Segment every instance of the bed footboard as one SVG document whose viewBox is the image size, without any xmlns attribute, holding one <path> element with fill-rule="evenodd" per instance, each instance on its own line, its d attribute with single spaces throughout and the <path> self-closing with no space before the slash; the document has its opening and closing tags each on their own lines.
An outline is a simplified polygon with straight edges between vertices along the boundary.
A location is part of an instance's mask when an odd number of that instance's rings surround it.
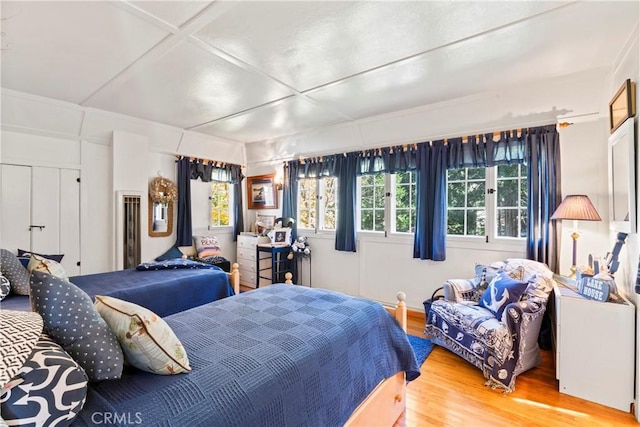
<svg viewBox="0 0 640 427">
<path fill-rule="evenodd" d="M 355 410 L 344 425 L 349 427 L 358 426 L 369 426 L 373 425 L 388 426 L 392 426 L 401 415 L 405 412 L 406 406 L 406 384 L 404 372 L 400 372 L 388 378 L 381 382 Z M 407 311 L 405 302 L 406 296 L 402 291 L 397 294 L 397 302 L 395 307 L 384 307 L 398 322 L 406 333 L 407 327 Z"/>
</svg>

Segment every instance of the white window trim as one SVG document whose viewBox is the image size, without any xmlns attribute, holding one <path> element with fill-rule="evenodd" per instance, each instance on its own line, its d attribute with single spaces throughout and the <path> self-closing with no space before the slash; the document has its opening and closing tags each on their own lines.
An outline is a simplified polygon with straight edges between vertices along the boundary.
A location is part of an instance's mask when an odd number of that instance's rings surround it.
<svg viewBox="0 0 640 427">
<path fill-rule="evenodd" d="M 328 235 L 329 236 L 335 236 L 336 230 L 324 229 L 324 210 L 325 202 L 321 194 L 324 194 L 324 178 L 331 178 L 338 179 L 330 176 L 324 177 L 310 178 L 305 179 L 312 179 L 315 181 L 316 201 L 316 224 L 315 228 L 301 227 L 298 223 L 297 228 L 297 234 L 306 234 L 318 236 Z M 296 214 L 299 218 L 299 199 L 296 208 Z M 339 208 L 336 202 L 336 213 Z M 298 191 L 298 199 L 300 196 L 299 189 Z M 337 189 L 336 191 L 336 197 L 337 195 Z"/>
</svg>

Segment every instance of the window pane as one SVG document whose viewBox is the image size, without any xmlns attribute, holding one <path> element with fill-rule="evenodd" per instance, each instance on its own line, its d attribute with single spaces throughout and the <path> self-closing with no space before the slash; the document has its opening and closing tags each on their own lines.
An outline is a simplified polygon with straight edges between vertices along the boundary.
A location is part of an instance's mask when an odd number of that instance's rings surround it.
<svg viewBox="0 0 640 427">
<path fill-rule="evenodd" d="M 464 210 L 448 210 L 448 227 L 447 234 L 454 235 L 464 235 Z"/>
<path fill-rule="evenodd" d="M 396 208 L 406 208 L 410 206 L 410 201 L 409 186 L 407 185 L 396 186 Z"/>
<path fill-rule="evenodd" d="M 498 180 L 497 202 L 497 206 L 502 207 L 517 207 L 519 199 L 520 194 L 518 192 L 519 188 L 517 179 L 510 179 L 506 180 Z"/>
<path fill-rule="evenodd" d="M 513 165 L 500 165 L 496 168 L 498 168 L 498 178 L 513 177 L 517 177 L 518 175 L 518 166 L 520 165 L 515 164 Z"/>
<path fill-rule="evenodd" d="M 361 230 L 373 230 L 373 211 L 371 210 L 363 210 L 361 213 Z"/>
<path fill-rule="evenodd" d="M 467 201 L 467 207 L 484 207 L 485 203 L 485 182 L 468 182 Z"/>
<path fill-rule="evenodd" d="M 527 229 L 528 219 L 527 210 L 525 209 L 521 209 L 520 212 L 521 217 L 520 220 L 520 225 L 521 229 L 520 232 L 520 237 L 525 238 L 526 238 L 527 234 Z"/>
<path fill-rule="evenodd" d="M 316 225 L 315 220 L 315 214 L 317 202 L 316 192 L 317 180 L 312 178 L 298 180 L 298 227 L 303 228 L 309 228 L 313 229 Z"/>
<path fill-rule="evenodd" d="M 472 209 L 474 210 L 467 210 L 467 235 L 481 236 L 485 235 L 485 210 Z"/>
<path fill-rule="evenodd" d="M 374 182 L 376 186 L 384 186 L 384 180 L 385 174 L 383 173 L 379 173 L 374 175 L 373 174 L 374 180 Z"/>
<path fill-rule="evenodd" d="M 447 178 L 449 181 L 453 181 L 464 180 L 465 176 L 465 169 L 452 169 L 447 171 Z"/>
<path fill-rule="evenodd" d="M 396 232 L 413 232 L 411 225 L 412 224 L 411 211 L 407 210 L 396 210 Z"/>
<path fill-rule="evenodd" d="M 230 184 L 222 182 L 214 182 L 211 184 L 210 205 L 210 225 L 215 226 L 226 226 L 230 225 Z"/>
<path fill-rule="evenodd" d="M 467 169 L 468 173 L 467 179 L 471 180 L 473 179 L 477 179 L 484 180 L 485 178 L 485 168 L 469 168 Z"/>
<path fill-rule="evenodd" d="M 465 207 L 465 185 L 464 181 L 459 183 L 454 183 L 448 184 L 447 193 L 448 191 L 448 207 Z"/>
<path fill-rule="evenodd" d="M 373 175 L 362 175 L 361 178 L 361 185 L 364 186 L 366 185 L 367 186 L 373 185 Z"/>
<path fill-rule="evenodd" d="M 497 235 L 503 237 L 519 237 L 519 226 L 518 209 L 507 209 L 499 208 L 497 211 Z"/>
<path fill-rule="evenodd" d="M 328 230 L 335 230 L 336 228 L 336 211 L 335 209 L 331 209 L 329 210 L 325 210 L 324 226 L 323 229 Z"/>
<path fill-rule="evenodd" d="M 384 210 L 376 210 L 375 213 L 375 231 L 384 231 Z"/>
<path fill-rule="evenodd" d="M 384 187 L 382 187 L 376 186 L 374 190 L 374 197 L 375 207 L 379 209 L 384 209 L 384 196 L 385 192 L 384 191 Z"/>
<path fill-rule="evenodd" d="M 397 184 L 410 183 L 411 181 L 411 176 L 410 172 L 399 172 L 401 173 L 396 173 L 396 182 Z"/>
<path fill-rule="evenodd" d="M 374 191 L 373 187 L 362 187 L 361 192 L 361 207 L 366 209 L 371 208 L 374 206 L 373 201 L 373 197 Z"/>
<path fill-rule="evenodd" d="M 319 228 L 323 230 L 335 230 L 336 226 L 337 204 L 336 198 L 337 182 L 337 178 L 333 177 L 325 177 L 320 180 L 321 189 L 323 196 L 319 204 L 318 208 L 320 211 L 321 218 L 320 219 Z"/>
</svg>

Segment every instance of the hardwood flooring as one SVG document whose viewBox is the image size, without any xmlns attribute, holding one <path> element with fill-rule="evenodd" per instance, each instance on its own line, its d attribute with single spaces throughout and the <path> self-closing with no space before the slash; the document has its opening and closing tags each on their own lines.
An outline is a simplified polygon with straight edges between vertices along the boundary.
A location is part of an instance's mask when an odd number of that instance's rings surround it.
<svg viewBox="0 0 640 427">
<path fill-rule="evenodd" d="M 638 426 L 633 415 L 567 395 L 559 393 L 552 351 L 543 351 L 541 365 L 518 376 L 515 391 L 506 395 L 499 391 L 484 386 L 485 380 L 480 370 L 458 356 L 439 346 L 435 347 L 421 368 L 421 376 L 407 386 L 407 413 L 396 423 L 396 427 L 433 426 L 471 426 L 475 427 L 522 426 Z M 424 313 L 410 312 L 408 324 L 408 333 L 424 337 Z"/>
</svg>

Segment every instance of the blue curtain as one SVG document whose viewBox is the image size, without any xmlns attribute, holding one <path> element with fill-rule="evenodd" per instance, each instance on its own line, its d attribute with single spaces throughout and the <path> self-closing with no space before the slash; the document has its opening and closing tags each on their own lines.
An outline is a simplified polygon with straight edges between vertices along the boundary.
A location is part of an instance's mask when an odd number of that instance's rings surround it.
<svg viewBox="0 0 640 427">
<path fill-rule="evenodd" d="M 233 241 L 237 241 L 237 237 L 244 228 L 243 219 L 243 206 L 242 183 L 244 177 L 241 166 L 237 165 L 229 165 L 229 174 L 233 189 L 234 200 L 233 213 L 234 217 L 233 234 Z"/>
<path fill-rule="evenodd" d="M 176 245 L 181 246 L 192 246 L 192 228 L 191 205 L 191 198 L 190 185 L 191 173 L 190 158 L 184 157 L 177 161 L 177 185 L 178 189 L 177 214 L 177 238 Z"/>
<path fill-rule="evenodd" d="M 284 165 L 283 184 L 283 202 L 282 217 L 286 217 L 297 218 L 297 208 L 298 200 L 297 202 L 298 190 L 298 170 L 300 165 L 298 161 L 291 161 Z M 293 224 L 292 236 L 292 240 L 295 240 L 297 236 L 297 221 Z"/>
<path fill-rule="evenodd" d="M 549 219 L 562 200 L 561 189 L 561 169 L 559 135 L 555 126 L 547 126 L 528 129 L 526 137 L 528 192 L 529 204 L 528 202 L 527 258 L 541 262 L 546 263 L 552 271 L 559 272 L 559 252 L 560 224 Z"/>
<path fill-rule="evenodd" d="M 417 153 L 417 178 L 416 228 L 414 235 L 414 243 L 413 258 L 430 259 L 436 261 L 443 261 L 446 257 L 446 209 L 447 205 L 446 192 L 447 148 L 441 140 L 435 142 L 418 144 Z"/>
<path fill-rule="evenodd" d="M 357 170 L 358 175 L 381 173 L 393 173 L 412 170 L 416 170 L 416 144 L 402 146 L 386 147 L 378 149 L 366 150 L 358 153 L 357 158 L 358 163 Z"/>
<path fill-rule="evenodd" d="M 346 153 L 348 154 L 334 156 L 335 162 L 335 175 L 338 179 L 337 200 L 338 211 L 336 224 L 335 245 L 335 249 L 339 251 L 347 251 L 356 252 L 356 239 L 355 224 L 357 175 L 358 161 L 357 153 Z"/>
<path fill-rule="evenodd" d="M 452 138 L 447 141 L 447 169 L 490 167 L 498 165 L 523 163 L 526 158 L 526 131 L 521 133 L 519 137 L 516 131 L 506 131 L 500 133 L 500 137 L 498 141 L 494 141 L 492 133 L 474 136 L 469 136 L 467 143 L 463 143 L 462 138 Z"/>
</svg>

